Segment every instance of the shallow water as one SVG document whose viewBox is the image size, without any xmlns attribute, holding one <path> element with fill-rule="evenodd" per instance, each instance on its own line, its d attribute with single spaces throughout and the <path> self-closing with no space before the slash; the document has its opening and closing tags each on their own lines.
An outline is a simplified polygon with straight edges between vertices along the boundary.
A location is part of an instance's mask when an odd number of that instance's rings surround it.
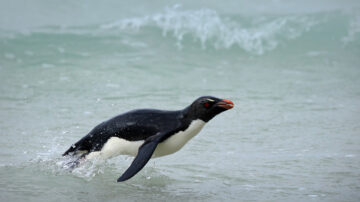
<svg viewBox="0 0 360 202">
<path fill-rule="evenodd" d="M 360 197 L 360 101 L 360 5 L 355 0 L 339 4 L 335 1 L 321 1 L 314 3 L 272 1 L 264 6 L 264 2 L 230 1 L 223 3 L 212 1 L 201 3 L 183 2 L 182 6 L 175 2 L 137 3 L 110 1 L 106 3 L 65 1 L 61 4 L 47 1 L 31 4 L 26 1 L 2 1 L 0 5 L 0 153 L 0 201 L 7 201 L 129 201 L 310 201 L 359 201 Z M 117 179 L 131 163 L 132 158 L 120 156 L 104 162 L 89 162 L 71 172 L 62 168 L 67 159 L 60 156 L 65 150 L 99 123 L 115 115 L 137 108 L 181 109 L 201 95 L 212 95 L 233 100 L 236 107 L 211 120 L 201 132 L 178 152 L 172 155 L 152 160 L 138 175 L 124 183 L 115 183 Z"/>
</svg>

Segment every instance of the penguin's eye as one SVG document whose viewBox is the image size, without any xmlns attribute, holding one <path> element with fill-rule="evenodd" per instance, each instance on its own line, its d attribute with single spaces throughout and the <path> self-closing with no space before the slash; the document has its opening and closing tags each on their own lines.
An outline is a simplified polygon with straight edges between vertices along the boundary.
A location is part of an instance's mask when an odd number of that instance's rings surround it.
<svg viewBox="0 0 360 202">
<path fill-rule="evenodd" d="M 206 103 L 205 101 L 204 104 L 203 104 L 205 108 L 209 108 L 213 105 L 215 101 L 211 99 L 206 99 Z"/>
</svg>

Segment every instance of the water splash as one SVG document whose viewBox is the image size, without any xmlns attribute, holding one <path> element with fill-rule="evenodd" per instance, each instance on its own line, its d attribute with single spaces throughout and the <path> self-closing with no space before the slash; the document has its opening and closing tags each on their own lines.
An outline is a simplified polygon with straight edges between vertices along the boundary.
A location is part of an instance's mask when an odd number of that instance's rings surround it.
<svg viewBox="0 0 360 202">
<path fill-rule="evenodd" d="M 132 30 L 137 31 L 142 28 L 154 26 L 160 28 L 164 37 L 171 35 L 178 41 L 176 43 L 180 49 L 183 41 L 186 36 L 192 37 L 194 41 L 199 41 L 204 50 L 208 44 L 217 49 L 226 49 L 237 46 L 250 53 L 261 55 L 266 52 L 274 49 L 280 45 L 282 39 L 294 39 L 300 36 L 305 32 L 309 31 L 317 22 L 306 16 L 289 16 L 274 18 L 258 18 L 248 23 L 239 23 L 226 17 L 221 16 L 215 11 L 210 9 L 190 10 L 182 10 L 180 5 L 176 5 L 170 8 L 166 8 L 164 12 L 148 16 L 123 19 L 118 21 L 102 25 L 101 28 L 106 29 Z"/>
<path fill-rule="evenodd" d="M 360 35 L 360 15 L 355 15 L 351 20 L 349 23 L 349 26 L 347 35 L 342 38 L 342 41 L 346 44 L 348 44 L 358 39 Z"/>
<path fill-rule="evenodd" d="M 39 156 L 29 162 L 37 165 L 45 172 L 50 172 L 56 175 L 72 175 L 83 179 L 87 181 L 92 180 L 96 175 L 103 174 L 105 169 L 106 169 L 107 165 L 104 160 L 100 159 L 96 159 L 89 161 L 83 161 L 76 167 L 72 169 L 68 166 L 77 158 L 75 157 L 66 156 L 64 157 L 59 157 L 58 155 L 55 157 L 50 157 Z"/>
<path fill-rule="evenodd" d="M 63 142 L 62 137 L 56 137 L 50 142 L 46 145 L 43 146 L 44 151 L 37 153 L 35 158 L 31 159 L 28 163 L 35 165 L 40 168 L 43 172 L 49 172 L 56 175 L 72 175 L 83 179 L 89 181 L 99 174 L 104 173 L 104 168 L 105 170 L 107 165 L 105 160 L 100 159 L 96 159 L 89 161 L 80 161 L 79 165 L 73 169 L 68 166 L 73 164 L 70 164 L 79 158 L 76 156 L 61 156 L 63 149 L 61 146 L 61 142 Z"/>
</svg>

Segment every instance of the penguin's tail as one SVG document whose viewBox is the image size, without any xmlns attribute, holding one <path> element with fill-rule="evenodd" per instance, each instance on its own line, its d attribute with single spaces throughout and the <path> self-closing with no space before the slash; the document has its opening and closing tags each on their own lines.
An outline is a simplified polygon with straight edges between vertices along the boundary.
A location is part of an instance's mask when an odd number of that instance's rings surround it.
<svg viewBox="0 0 360 202">
<path fill-rule="evenodd" d="M 72 157 L 75 153 L 77 149 L 75 144 L 73 145 L 66 151 L 61 155 L 63 156 L 72 155 Z"/>
<path fill-rule="evenodd" d="M 69 149 L 64 152 L 62 156 L 71 155 L 73 156 L 78 154 L 79 153 L 89 152 L 92 148 L 92 146 L 90 142 L 87 138 L 89 136 L 85 136 L 85 137 L 81 139 L 77 142 L 75 144 L 71 145 Z"/>
</svg>

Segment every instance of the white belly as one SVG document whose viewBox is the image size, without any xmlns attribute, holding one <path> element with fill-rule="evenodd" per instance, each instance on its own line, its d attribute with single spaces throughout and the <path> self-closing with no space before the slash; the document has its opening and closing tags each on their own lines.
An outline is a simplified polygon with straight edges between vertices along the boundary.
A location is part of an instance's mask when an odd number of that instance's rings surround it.
<svg viewBox="0 0 360 202">
<path fill-rule="evenodd" d="M 138 152 L 138 148 L 145 142 L 143 141 L 128 141 L 124 139 L 116 137 L 111 137 L 105 144 L 101 150 L 100 151 L 92 152 L 86 156 L 86 159 L 90 159 L 97 158 L 106 159 L 114 157 L 119 155 L 123 155 L 136 156 Z"/>
<path fill-rule="evenodd" d="M 152 157 L 152 158 L 166 155 L 171 154 L 179 150 L 193 137 L 200 132 L 200 131 L 205 124 L 205 122 L 201 120 L 194 120 L 190 125 L 185 131 L 180 131 L 158 145 Z M 107 159 L 119 155 L 123 155 L 136 156 L 138 152 L 139 147 L 145 142 L 143 141 L 128 141 L 124 139 L 116 137 L 111 137 L 105 144 L 101 151 L 93 152 L 86 156 L 86 159 L 92 159 L 96 157 L 99 157 L 103 159 Z"/>
<path fill-rule="evenodd" d="M 194 120 L 190 125 L 185 131 L 180 131 L 158 145 L 152 157 L 153 158 L 155 157 L 159 157 L 171 154 L 176 152 L 182 148 L 187 142 L 197 134 L 198 134 L 205 124 L 205 122 L 201 120 Z"/>
</svg>

